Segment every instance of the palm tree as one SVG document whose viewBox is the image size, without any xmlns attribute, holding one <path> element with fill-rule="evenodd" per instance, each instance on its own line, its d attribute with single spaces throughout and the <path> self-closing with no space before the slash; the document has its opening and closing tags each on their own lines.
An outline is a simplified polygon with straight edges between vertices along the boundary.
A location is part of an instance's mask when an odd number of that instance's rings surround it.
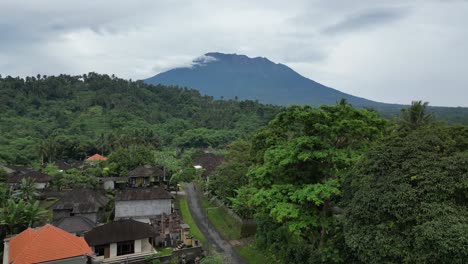
<svg viewBox="0 0 468 264">
<path fill-rule="evenodd" d="M 413 101 L 409 108 L 401 109 L 401 113 L 399 121 L 400 121 L 400 128 L 414 130 L 419 128 L 432 122 L 433 118 L 433 113 L 427 113 L 427 107 L 429 103 L 420 101 Z"/>
<path fill-rule="evenodd" d="M 30 178 L 24 179 L 24 177 L 21 181 L 20 188 L 14 192 L 12 196 L 16 199 L 19 200 L 23 200 L 27 202 L 31 202 L 35 200 L 39 195 L 37 191 L 34 183 L 35 183 L 34 179 Z"/>
</svg>

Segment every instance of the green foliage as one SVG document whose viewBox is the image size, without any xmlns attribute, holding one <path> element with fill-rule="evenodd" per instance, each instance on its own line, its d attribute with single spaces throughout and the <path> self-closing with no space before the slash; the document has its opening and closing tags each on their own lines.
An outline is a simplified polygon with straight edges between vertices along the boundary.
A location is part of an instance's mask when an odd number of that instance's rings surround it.
<svg viewBox="0 0 468 264">
<path fill-rule="evenodd" d="M 5 185 L 0 184 L 0 231 L 3 227 L 5 234 L 16 234 L 22 231 L 28 227 L 32 227 L 37 224 L 43 221 L 48 211 L 42 209 L 39 203 L 36 199 L 37 197 L 37 193 L 34 187 L 34 181 L 23 179 L 20 186 L 19 190 L 12 193 Z"/>
<path fill-rule="evenodd" d="M 407 129 L 412 130 L 417 129 L 428 124 L 433 121 L 433 113 L 428 113 L 427 108 L 429 103 L 420 101 L 413 101 L 411 106 L 408 108 L 401 109 L 401 114 L 399 119 L 399 123 L 400 129 Z"/>
<path fill-rule="evenodd" d="M 257 232 L 258 246 L 276 252 L 284 262 L 299 263 L 332 263 L 344 261 L 340 246 L 341 237 L 333 211 L 337 204 L 341 193 L 341 185 L 346 174 L 361 157 L 371 144 L 383 136 L 388 124 L 375 113 L 365 110 L 357 110 L 343 102 L 335 106 L 323 106 L 319 108 L 293 106 L 281 113 L 265 128 L 261 130 L 254 136 L 251 151 L 254 164 L 249 170 L 250 186 L 240 188 L 238 195 L 233 204 L 236 211 L 256 212 L 255 216 L 259 225 Z"/>
<path fill-rule="evenodd" d="M 345 189 L 346 213 L 344 220 L 345 239 L 347 244 L 358 259 L 366 263 L 462 263 L 468 259 L 466 247 L 468 242 L 468 154 L 465 149 L 458 149 L 460 142 L 452 140 L 452 129 L 429 127 L 413 131 L 407 135 L 396 135 L 388 138 L 380 145 L 368 153 L 352 172 L 350 180 Z"/>
<path fill-rule="evenodd" d="M 8 176 L 7 172 L 2 168 L 0 168 L 0 183 L 2 183 L 6 182 L 6 180 Z"/>
<path fill-rule="evenodd" d="M 226 161 L 219 166 L 210 177 L 209 185 L 209 189 L 226 204 L 231 204 L 231 198 L 236 196 L 236 189 L 237 189 L 248 184 L 248 180 L 247 173 L 248 169 L 251 165 L 250 156 L 250 143 L 243 140 L 239 140 L 231 143 L 228 153 L 226 157 Z"/>
<path fill-rule="evenodd" d="M 223 146 L 238 136 L 251 133 L 274 117 L 282 108 L 269 105 L 264 105 L 251 101 L 217 101 L 210 97 L 200 95 L 198 91 L 181 88 L 149 85 L 142 82 L 128 81 L 111 76 L 91 73 L 80 76 L 59 75 L 46 77 L 42 76 L 21 78 L 0 77 L 0 161 L 12 164 L 28 164 L 35 160 L 42 162 L 60 160 L 80 160 L 95 153 L 102 153 L 106 155 L 120 148 L 126 149 L 134 145 L 145 146 L 153 150 L 165 147 L 188 147 Z"/>
</svg>

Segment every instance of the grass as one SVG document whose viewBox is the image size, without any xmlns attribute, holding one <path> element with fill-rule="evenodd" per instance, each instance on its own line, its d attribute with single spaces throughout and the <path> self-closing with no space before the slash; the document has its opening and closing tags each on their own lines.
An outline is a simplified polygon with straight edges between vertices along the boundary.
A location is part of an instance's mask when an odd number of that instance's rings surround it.
<svg viewBox="0 0 468 264">
<path fill-rule="evenodd" d="M 178 195 L 177 198 L 178 203 L 180 212 L 184 222 L 190 226 L 190 234 L 200 241 L 204 244 L 206 244 L 206 239 L 202 232 L 200 231 L 198 227 L 195 223 L 189 210 L 187 201 L 185 196 L 183 195 Z"/>
<path fill-rule="evenodd" d="M 169 248 L 159 248 L 157 249 L 158 253 L 155 255 L 159 257 L 160 256 L 165 256 L 172 255 L 173 248 L 167 247 Z"/>
<path fill-rule="evenodd" d="M 231 240 L 235 240 L 240 239 L 241 225 L 239 222 L 226 211 L 220 207 L 213 206 L 205 195 L 201 195 L 202 201 L 202 207 L 205 213 L 207 212 L 206 210 L 208 207 L 208 218 L 211 223 L 217 230 L 219 232 L 227 239 Z"/>
<path fill-rule="evenodd" d="M 40 205 L 43 209 L 47 210 L 46 219 L 43 219 L 47 222 L 48 222 L 52 221 L 53 217 L 53 213 L 51 209 L 49 209 L 49 205 L 50 206 L 55 203 L 58 199 L 54 198 L 47 198 L 49 199 L 41 200 L 39 201 Z"/>
<path fill-rule="evenodd" d="M 265 252 L 255 247 L 255 244 L 251 243 L 246 245 L 242 246 L 236 248 L 236 250 L 243 259 L 248 263 L 280 263 L 272 257 L 272 255 Z"/>
</svg>

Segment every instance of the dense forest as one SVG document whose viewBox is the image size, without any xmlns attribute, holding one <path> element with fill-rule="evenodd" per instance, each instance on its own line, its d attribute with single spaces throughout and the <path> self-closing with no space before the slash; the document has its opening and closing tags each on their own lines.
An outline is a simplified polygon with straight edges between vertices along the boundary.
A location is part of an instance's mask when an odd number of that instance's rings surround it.
<svg viewBox="0 0 468 264">
<path fill-rule="evenodd" d="M 274 118 L 282 109 L 276 106 L 260 104 L 254 101 L 215 100 L 211 97 L 200 95 L 198 91 L 181 88 L 149 85 L 139 81 L 128 81 L 111 76 L 90 73 L 82 76 L 42 76 L 21 78 L 5 77 L 0 79 L 0 162 L 12 164 L 28 164 L 33 161 L 80 160 L 95 153 L 107 154 L 120 147 L 126 148 L 136 145 L 143 145 L 158 148 L 172 147 L 181 149 L 195 147 L 221 147 L 239 137 L 247 135 Z"/>
<path fill-rule="evenodd" d="M 435 122 L 431 114 L 427 113 L 427 103 L 416 102 L 409 108 L 403 110 L 399 119 L 393 122 L 383 119 L 373 111 L 355 109 L 343 101 L 335 106 L 323 106 L 319 108 L 293 106 L 281 113 L 265 127 L 256 132 L 252 139 L 236 141 L 227 156 L 227 162 L 220 166 L 210 180 L 210 189 L 234 209 L 242 217 L 255 219 L 257 223 L 256 246 L 275 257 L 279 263 L 465 263 L 468 259 L 468 126 L 449 126 Z"/>
<path fill-rule="evenodd" d="M 254 219 L 257 224 L 255 247 L 281 263 L 466 263 L 468 256 L 468 127 L 437 121 L 428 109 L 427 103 L 414 102 L 395 119 L 384 119 L 373 109 L 357 109 L 343 100 L 332 106 L 292 106 L 285 108 L 251 101 L 219 100 L 200 95 L 197 91 L 175 87 L 156 86 L 93 73 L 81 76 L 29 77 L 25 79 L 8 77 L 0 79 L 0 163 L 17 164 L 35 164 L 79 160 L 95 153 L 102 153 L 109 157 L 106 167 L 91 168 L 88 174 L 73 170 L 60 174 L 52 163 L 41 170 L 53 176 L 52 186 L 58 188 L 74 186 L 91 187 L 96 186 L 96 176 L 125 175 L 128 170 L 142 164 L 160 165 L 173 172 L 173 182 L 194 180 L 201 175 L 193 167 L 192 158 L 203 149 L 210 148 L 226 159 L 212 174 L 205 187 L 243 218 Z M 11 196 L 5 187 L 0 188 L 1 203 L 0 220 L 13 233 L 31 225 L 42 213 L 35 200 L 30 198 L 30 184 L 23 181 L 20 190 Z M 18 217 L 13 213 L 19 205 L 36 217 Z M 2 182 L 7 176 L 1 170 Z M 19 218 L 28 220 L 17 224 Z"/>
</svg>

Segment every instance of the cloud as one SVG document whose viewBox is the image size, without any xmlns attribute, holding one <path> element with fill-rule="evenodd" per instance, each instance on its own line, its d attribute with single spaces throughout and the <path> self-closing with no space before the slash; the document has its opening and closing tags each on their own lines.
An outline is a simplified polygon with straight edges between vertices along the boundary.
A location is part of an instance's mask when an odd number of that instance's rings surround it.
<svg viewBox="0 0 468 264">
<path fill-rule="evenodd" d="M 367 30 L 389 23 L 396 21 L 404 17 L 407 12 L 407 10 L 399 8 L 386 8 L 384 9 L 378 9 L 368 10 L 355 14 L 353 14 L 330 26 L 329 26 L 322 30 L 322 33 L 327 34 L 338 34 L 362 30 Z"/>
<path fill-rule="evenodd" d="M 468 105 L 465 99 L 468 95 L 466 70 L 468 58 L 468 34 L 466 30 L 468 7 L 467 1 L 398 0 L 386 1 L 299 0 L 286 3 L 280 0 L 258 1 L 199 0 L 195 3 L 187 0 L 146 0 L 134 1 L 114 0 L 84 1 L 72 0 L 68 1 L 54 0 L 32 1 L 19 0 L 15 1 L 0 1 L 0 74 L 19 76 L 43 74 L 81 74 L 91 71 L 112 74 L 125 78 L 142 79 L 172 68 L 193 65 L 193 59 L 208 52 L 217 52 L 244 54 L 253 57 L 266 57 L 275 62 L 286 64 L 305 76 L 327 85 L 361 97 L 387 102 L 407 103 L 414 99 L 423 99 L 439 105 Z"/>
</svg>

